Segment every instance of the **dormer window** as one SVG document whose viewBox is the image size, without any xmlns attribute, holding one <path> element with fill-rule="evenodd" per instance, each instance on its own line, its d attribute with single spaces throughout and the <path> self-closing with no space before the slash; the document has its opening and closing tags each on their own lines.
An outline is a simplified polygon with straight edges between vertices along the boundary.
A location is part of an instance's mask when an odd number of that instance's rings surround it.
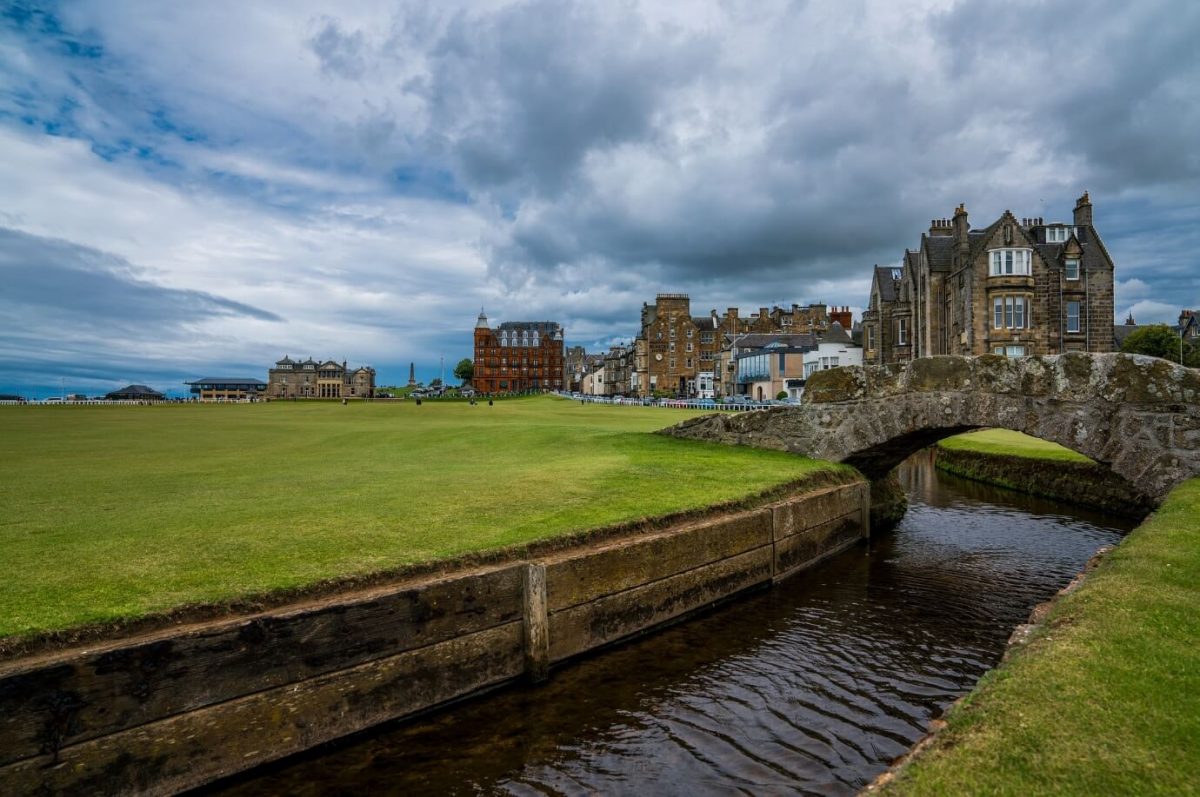
<svg viewBox="0 0 1200 797">
<path fill-rule="evenodd" d="M 1077 234 L 1077 228 L 1060 225 L 1046 228 L 1046 239 L 1047 243 L 1065 243 L 1069 238 L 1073 232 Z"/>
<path fill-rule="evenodd" d="M 1066 258 L 1064 262 L 1064 267 L 1065 279 L 1075 281 L 1079 280 L 1080 268 L 1080 260 L 1077 258 Z"/>
<path fill-rule="evenodd" d="M 1001 276 L 1018 275 L 1027 276 L 1031 274 L 1032 250 L 1028 249 L 998 249 L 990 251 L 990 276 Z"/>
</svg>

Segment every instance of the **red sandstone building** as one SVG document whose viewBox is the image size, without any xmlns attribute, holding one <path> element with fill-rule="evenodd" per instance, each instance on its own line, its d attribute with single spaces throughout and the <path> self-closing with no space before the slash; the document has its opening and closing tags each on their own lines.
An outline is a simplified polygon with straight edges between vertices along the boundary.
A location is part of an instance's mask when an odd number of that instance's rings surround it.
<svg viewBox="0 0 1200 797">
<path fill-rule="evenodd" d="M 474 329 L 474 369 L 472 384 L 476 390 L 485 393 L 519 392 L 563 389 L 564 341 L 561 325 L 551 321 L 529 322 L 503 322 L 493 329 L 489 325 L 486 315 L 481 311 Z"/>
</svg>

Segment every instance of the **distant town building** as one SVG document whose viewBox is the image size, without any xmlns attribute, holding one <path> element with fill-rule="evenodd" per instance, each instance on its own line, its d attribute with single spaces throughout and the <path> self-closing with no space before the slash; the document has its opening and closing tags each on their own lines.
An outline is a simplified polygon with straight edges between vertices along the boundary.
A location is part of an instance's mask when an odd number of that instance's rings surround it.
<svg viewBox="0 0 1200 797">
<path fill-rule="evenodd" d="M 105 395 L 105 400 L 117 400 L 124 401 L 128 400 L 157 401 L 165 400 L 165 395 L 144 385 L 132 384 L 118 390 L 110 392 Z"/>
<path fill-rule="evenodd" d="M 1071 223 L 1047 222 L 1040 218 L 1017 219 L 1008 210 L 986 228 L 971 229 L 965 207 L 960 205 L 951 219 L 934 219 L 916 251 L 906 251 L 900 266 L 875 267 L 867 311 L 863 315 L 863 342 L 866 362 L 874 364 L 901 362 L 917 357 L 941 354 L 1022 356 L 1072 351 L 1111 352 L 1114 345 L 1113 300 L 1114 264 L 1093 224 L 1093 207 L 1086 191 L 1077 201 Z"/>
<path fill-rule="evenodd" d="M 631 392 L 631 377 L 634 360 L 633 347 L 625 345 L 614 345 L 603 357 L 603 367 L 605 372 L 604 383 L 605 390 L 603 395 L 613 396 L 617 395 L 628 396 Z"/>
<path fill-rule="evenodd" d="M 584 375 L 587 373 L 586 366 L 588 354 L 583 346 L 572 346 L 565 349 L 564 358 L 563 381 L 564 389 L 573 392 L 580 392 Z"/>
<path fill-rule="evenodd" d="M 234 377 L 208 377 L 201 379 L 185 382 L 190 388 L 190 392 L 201 401 L 227 401 L 256 400 L 265 396 L 267 388 L 267 383 L 254 379 Z"/>
<path fill-rule="evenodd" d="M 329 399 L 352 398 L 373 398 L 375 390 L 375 369 L 365 366 L 353 369 L 348 369 L 346 361 L 340 363 L 330 360 L 322 362 L 314 361 L 311 357 L 303 361 L 293 361 L 286 355 L 268 371 L 268 384 L 267 395 L 272 398 L 318 398 Z"/>
<path fill-rule="evenodd" d="M 640 331 L 633 345 L 634 364 L 630 377 L 630 388 L 637 395 L 645 397 L 657 392 L 686 397 L 710 397 L 724 377 L 716 372 L 724 341 L 733 336 L 752 333 L 800 333 L 824 334 L 831 321 L 827 305 L 820 303 L 804 306 L 793 304 L 790 309 L 760 307 L 758 312 L 742 317 L 738 308 L 729 307 L 721 316 L 714 309 L 706 316 L 691 316 L 690 297 L 686 294 L 658 294 L 653 305 L 643 303 Z M 849 324 L 850 316 L 848 308 L 837 308 L 835 312 Z"/>
<path fill-rule="evenodd" d="M 485 393 L 520 392 L 563 389 L 564 381 L 564 350 L 563 331 L 560 323 L 549 321 L 521 322 L 503 322 L 493 329 L 489 325 L 486 315 L 481 311 L 474 330 L 474 375 L 472 381 L 476 390 Z"/>
<path fill-rule="evenodd" d="M 1126 339 L 1132 332 L 1136 331 L 1139 327 L 1134 318 L 1131 311 L 1123 324 L 1114 325 L 1114 347 L 1117 351 L 1121 349 Z"/>
<path fill-rule="evenodd" d="M 1181 311 L 1176 329 L 1177 332 L 1188 341 L 1195 341 L 1200 339 L 1200 318 L 1195 310 L 1186 309 Z"/>
<path fill-rule="evenodd" d="M 817 371 L 862 364 L 862 349 L 854 343 L 839 322 L 834 322 L 821 337 L 811 333 L 797 334 L 767 334 L 757 333 L 738 336 L 731 340 L 726 351 L 722 356 L 723 370 L 729 374 L 720 390 L 721 396 L 744 396 L 757 400 L 776 399 L 784 392 L 788 400 L 799 401 L 808 377 Z"/>
</svg>

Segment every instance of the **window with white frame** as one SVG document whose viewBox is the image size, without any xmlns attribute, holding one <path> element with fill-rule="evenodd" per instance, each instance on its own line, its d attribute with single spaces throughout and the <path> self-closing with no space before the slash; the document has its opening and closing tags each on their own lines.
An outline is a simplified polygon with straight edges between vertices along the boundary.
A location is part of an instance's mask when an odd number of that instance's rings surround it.
<svg viewBox="0 0 1200 797">
<path fill-rule="evenodd" d="M 867 338 L 867 350 L 875 350 L 875 330 L 874 326 L 869 326 L 866 328 Z"/>
<path fill-rule="evenodd" d="M 1063 243 L 1067 241 L 1073 232 L 1078 237 L 1078 228 L 1070 226 L 1053 226 L 1046 228 L 1046 237 L 1047 243 Z"/>
<path fill-rule="evenodd" d="M 897 319 L 897 345 L 907 345 L 908 341 L 908 319 L 904 318 Z"/>
<path fill-rule="evenodd" d="M 1006 295 L 993 297 L 993 329 L 1024 329 L 1031 325 L 1029 306 L 1029 298 L 1025 296 Z"/>
<path fill-rule="evenodd" d="M 993 353 L 1000 356 L 1015 357 L 1021 357 L 1025 356 L 1026 352 L 1025 346 L 1021 345 L 1002 345 L 993 347 Z"/>
<path fill-rule="evenodd" d="M 1068 301 L 1067 304 L 1066 332 L 1080 332 L 1080 307 L 1081 303 L 1078 301 Z"/>
<path fill-rule="evenodd" d="M 990 252 L 990 276 L 1022 275 L 1027 276 L 1031 274 L 1032 262 L 1032 249 L 997 249 Z"/>
<path fill-rule="evenodd" d="M 1066 258 L 1064 262 L 1065 279 L 1074 281 L 1080 279 L 1080 262 L 1078 258 Z"/>
</svg>

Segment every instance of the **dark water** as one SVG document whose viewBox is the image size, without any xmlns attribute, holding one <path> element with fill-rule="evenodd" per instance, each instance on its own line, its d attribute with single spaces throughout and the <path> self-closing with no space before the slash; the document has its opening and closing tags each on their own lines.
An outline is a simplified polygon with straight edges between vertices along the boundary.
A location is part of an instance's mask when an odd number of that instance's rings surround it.
<svg viewBox="0 0 1200 797">
<path fill-rule="evenodd" d="M 901 469 L 911 509 L 898 529 L 779 586 L 670 629 L 557 670 L 544 687 L 504 690 L 407 724 L 391 727 L 225 786 L 227 794 L 541 795 L 546 794 L 853 794 L 923 735 L 926 725 L 997 663 L 1011 629 L 1070 580 L 1099 546 L 1115 542 L 1133 524 L 939 474 L 920 455 Z"/>
</svg>

